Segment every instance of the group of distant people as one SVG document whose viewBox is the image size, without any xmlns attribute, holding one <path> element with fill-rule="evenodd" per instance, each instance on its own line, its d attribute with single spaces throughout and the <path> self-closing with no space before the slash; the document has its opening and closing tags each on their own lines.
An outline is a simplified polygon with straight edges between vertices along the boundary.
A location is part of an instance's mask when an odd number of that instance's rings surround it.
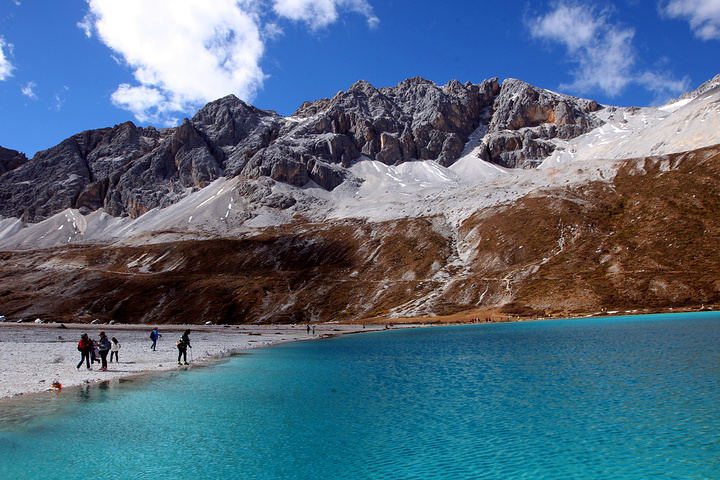
<svg viewBox="0 0 720 480">
<path fill-rule="evenodd" d="M 98 340 L 96 341 L 88 336 L 86 333 L 82 334 L 81 338 L 78 344 L 78 349 L 81 353 L 81 358 L 75 369 L 79 370 L 84 362 L 88 370 L 92 369 L 91 364 L 97 362 L 101 364 L 100 370 L 106 371 L 108 364 L 107 356 L 110 352 L 110 363 L 114 357 L 116 362 L 119 362 L 119 350 L 121 346 L 118 340 L 114 336 L 110 341 L 104 331 L 100 331 Z"/>
<path fill-rule="evenodd" d="M 188 328 L 182 335 L 180 339 L 176 342 L 176 346 L 178 349 L 178 365 L 182 365 L 184 360 L 184 365 L 190 365 L 187 361 L 187 349 L 192 348 L 189 336 L 191 332 Z M 152 341 L 151 349 L 154 351 L 156 350 L 156 346 L 158 339 L 163 336 L 159 332 L 157 327 L 155 327 L 150 334 L 150 338 Z"/>
<path fill-rule="evenodd" d="M 114 336 L 110 341 L 104 331 L 100 331 L 98 340 L 96 341 L 89 337 L 87 333 L 83 333 L 78 344 L 78 349 L 81 354 L 81 358 L 76 367 L 78 371 L 84 362 L 88 371 L 92 370 L 92 366 L 96 361 L 101 364 L 100 371 L 106 371 L 108 364 L 107 356 L 110 352 L 110 363 L 112 363 L 114 357 L 116 362 L 119 362 L 119 351 L 121 346 L 118 340 Z M 187 349 L 192 348 L 189 336 L 191 332 L 188 328 L 176 343 L 178 350 L 178 365 L 189 365 L 187 358 Z M 159 332 L 157 326 L 150 332 L 150 338 L 152 342 L 151 349 L 156 350 L 157 342 L 162 335 Z"/>
</svg>

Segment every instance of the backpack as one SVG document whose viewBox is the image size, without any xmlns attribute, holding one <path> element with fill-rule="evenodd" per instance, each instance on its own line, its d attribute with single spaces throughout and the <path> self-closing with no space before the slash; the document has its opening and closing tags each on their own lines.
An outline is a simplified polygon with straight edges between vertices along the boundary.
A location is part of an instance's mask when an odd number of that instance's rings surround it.
<svg viewBox="0 0 720 480">
<path fill-rule="evenodd" d="M 78 343 L 78 348 L 77 346 L 78 351 L 82 352 L 83 351 L 82 344 L 83 341 L 81 339 Z"/>
<path fill-rule="evenodd" d="M 154 332 L 155 331 L 151 331 L 150 334 L 150 339 L 153 340 L 155 339 Z"/>
</svg>

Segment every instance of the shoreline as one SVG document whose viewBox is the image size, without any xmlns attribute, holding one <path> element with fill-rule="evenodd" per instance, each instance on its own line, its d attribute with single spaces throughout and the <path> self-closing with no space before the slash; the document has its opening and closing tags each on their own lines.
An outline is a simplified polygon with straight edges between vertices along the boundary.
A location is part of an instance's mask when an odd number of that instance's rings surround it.
<svg viewBox="0 0 720 480">
<path fill-rule="evenodd" d="M 496 310 L 480 310 L 441 317 L 381 319 L 375 318 L 363 322 L 311 324 L 311 332 L 307 333 L 307 325 L 157 325 L 162 336 L 158 341 L 156 351 L 152 351 L 149 333 L 155 325 L 122 324 L 48 323 L 0 323 L 0 401 L 27 395 L 60 390 L 51 386 L 58 381 L 64 389 L 143 375 L 209 365 L 217 361 L 252 350 L 297 341 L 317 340 L 340 335 L 382 331 L 391 323 L 394 329 L 488 323 L 494 323 L 641 315 L 664 313 L 685 313 L 715 310 L 711 308 L 675 308 L 601 312 L 554 317 L 534 318 L 501 314 Z M 118 362 L 108 363 L 108 371 L 99 371 L 100 363 L 93 364 L 92 370 L 86 370 L 84 365 L 76 369 L 81 356 L 76 347 L 81 334 L 86 333 L 96 340 L 101 329 L 110 338 L 117 337 L 121 345 Z M 187 328 L 191 330 L 190 338 L 194 349 L 188 349 L 189 366 L 177 364 L 178 351 L 174 343 Z M 488 322 L 482 320 L 486 317 L 493 319 Z"/>
<path fill-rule="evenodd" d="M 142 375 L 208 365 L 225 358 L 247 351 L 295 341 L 316 340 L 340 335 L 384 330 L 384 325 L 368 324 L 364 327 L 358 324 L 315 324 L 308 335 L 306 325 L 247 325 L 225 326 L 191 325 L 158 325 L 160 335 L 155 351 L 151 350 L 150 332 L 155 325 L 47 324 L 25 324 L 0 323 L 0 400 L 51 391 Z M 84 364 L 76 370 L 81 355 L 76 346 L 83 332 L 96 340 L 101 329 L 109 338 L 116 337 L 121 345 L 118 362 L 108 363 L 108 371 L 100 371 L 100 363 L 94 363 L 89 371 Z M 189 366 L 177 364 L 178 351 L 174 343 L 187 328 L 191 330 L 190 338 L 193 348 L 188 350 Z M 51 387 L 56 381 L 62 385 L 60 389 Z M 397 328 L 408 328 L 416 325 L 402 324 Z"/>
</svg>

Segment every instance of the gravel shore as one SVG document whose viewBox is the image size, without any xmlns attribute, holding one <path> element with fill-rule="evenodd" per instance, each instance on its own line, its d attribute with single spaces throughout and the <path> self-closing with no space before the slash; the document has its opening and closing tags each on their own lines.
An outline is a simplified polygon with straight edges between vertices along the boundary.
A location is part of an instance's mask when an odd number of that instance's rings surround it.
<svg viewBox="0 0 720 480">
<path fill-rule="evenodd" d="M 383 325 L 360 325 L 326 324 L 317 325 L 308 333 L 305 325 L 198 326 L 190 325 L 157 326 L 162 336 L 157 343 L 155 352 L 151 348 L 150 332 L 155 325 L 22 324 L 0 323 L 0 398 L 51 390 L 57 381 L 64 388 L 151 372 L 172 370 L 179 368 L 177 361 L 178 350 L 175 344 L 184 330 L 189 329 L 192 348 L 188 350 L 188 361 L 192 356 L 191 366 L 205 364 L 250 349 L 265 347 L 286 342 L 316 339 L 334 335 L 384 329 Z M 116 337 L 121 345 L 118 362 L 108 363 L 108 371 L 100 371 L 100 363 L 95 363 L 88 371 L 83 363 L 80 369 L 76 368 L 81 356 L 77 348 L 81 333 L 86 333 L 96 341 L 102 329 L 109 338 Z"/>
</svg>

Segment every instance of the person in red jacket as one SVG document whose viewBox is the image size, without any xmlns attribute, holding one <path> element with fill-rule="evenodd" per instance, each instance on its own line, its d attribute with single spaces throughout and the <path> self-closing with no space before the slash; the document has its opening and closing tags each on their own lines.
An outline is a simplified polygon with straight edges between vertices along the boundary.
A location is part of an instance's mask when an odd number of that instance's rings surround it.
<svg viewBox="0 0 720 480">
<path fill-rule="evenodd" d="M 82 334 L 82 335 L 78 345 L 78 349 L 81 353 L 81 359 L 76 368 L 78 371 L 84 360 L 86 363 L 87 369 L 91 371 L 90 362 L 90 352 L 92 348 L 92 342 L 86 333 Z"/>
</svg>

